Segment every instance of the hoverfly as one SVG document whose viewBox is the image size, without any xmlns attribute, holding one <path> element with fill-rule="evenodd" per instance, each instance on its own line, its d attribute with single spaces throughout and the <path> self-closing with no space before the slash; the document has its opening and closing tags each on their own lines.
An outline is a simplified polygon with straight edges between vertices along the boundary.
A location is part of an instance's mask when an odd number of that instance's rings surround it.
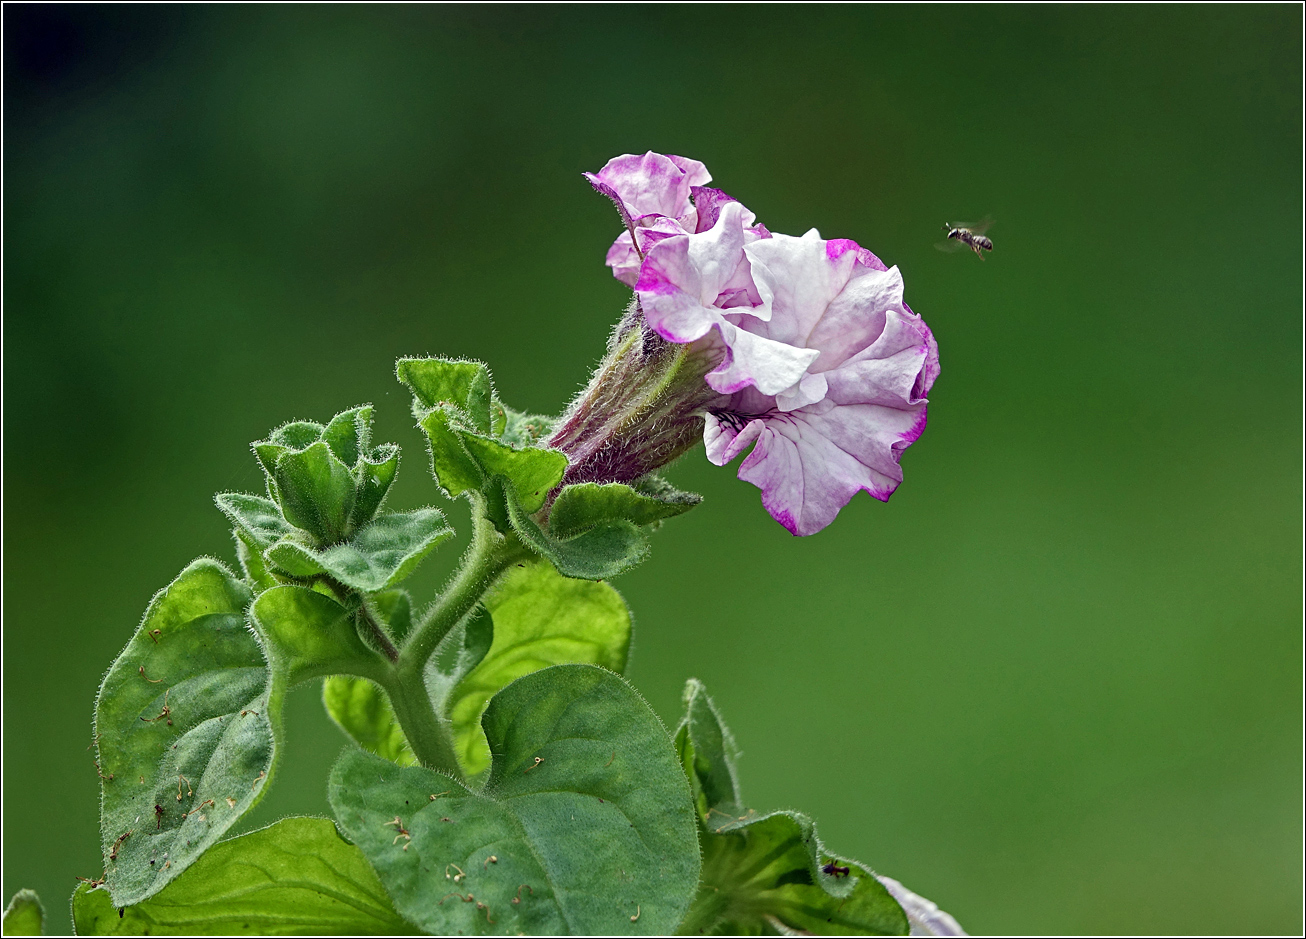
<svg viewBox="0 0 1306 939">
<path fill-rule="evenodd" d="M 942 226 L 947 232 L 947 240 L 936 245 L 938 249 L 947 252 L 958 250 L 963 247 L 970 247 L 982 261 L 984 251 L 991 251 L 993 247 L 992 241 L 984 234 L 991 225 L 993 220 L 987 216 L 979 222 L 974 224 L 962 222 L 954 224 L 946 223 Z"/>
</svg>

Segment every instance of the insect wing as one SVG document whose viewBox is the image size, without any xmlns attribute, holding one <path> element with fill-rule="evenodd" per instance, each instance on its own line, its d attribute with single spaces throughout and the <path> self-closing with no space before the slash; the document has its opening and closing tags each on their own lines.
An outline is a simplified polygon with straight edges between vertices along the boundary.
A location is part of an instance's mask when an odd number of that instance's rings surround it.
<svg viewBox="0 0 1306 939">
<path fill-rule="evenodd" d="M 940 251 L 946 253 L 952 253 L 969 247 L 967 244 L 959 239 L 949 239 L 947 240 L 935 243 L 935 248 Z"/>
<path fill-rule="evenodd" d="M 992 215 L 986 215 L 976 222 L 961 222 L 955 223 L 954 227 L 967 229 L 974 235 L 984 235 L 994 222 Z"/>
</svg>

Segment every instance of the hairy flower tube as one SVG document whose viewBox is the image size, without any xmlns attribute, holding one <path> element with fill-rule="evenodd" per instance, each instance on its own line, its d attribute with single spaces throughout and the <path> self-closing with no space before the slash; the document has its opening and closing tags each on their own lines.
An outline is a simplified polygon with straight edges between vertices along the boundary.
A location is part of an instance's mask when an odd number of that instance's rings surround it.
<svg viewBox="0 0 1306 939">
<path fill-rule="evenodd" d="M 801 238 L 771 234 L 747 208 L 726 193 L 700 185 L 712 178 L 699 161 L 653 153 L 617 157 L 587 179 L 616 204 L 626 229 L 607 254 L 615 277 L 633 286 L 635 298 L 589 388 L 575 401 L 550 442 L 571 458 L 567 481 L 630 481 L 688 451 L 700 431 L 710 460 L 720 466 L 748 451 L 738 476 L 760 487 L 766 510 L 796 536 L 823 530 L 859 490 L 886 501 L 902 480 L 900 453 L 920 436 L 926 423 L 926 396 L 939 372 L 938 347 L 927 325 L 904 303 L 902 274 L 850 239 L 824 240 L 814 228 Z"/>
</svg>

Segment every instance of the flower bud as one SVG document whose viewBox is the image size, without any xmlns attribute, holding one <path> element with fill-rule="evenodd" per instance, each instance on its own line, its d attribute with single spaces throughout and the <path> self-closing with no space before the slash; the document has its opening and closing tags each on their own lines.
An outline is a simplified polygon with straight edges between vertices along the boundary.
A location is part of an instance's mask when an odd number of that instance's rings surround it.
<svg viewBox="0 0 1306 939">
<path fill-rule="evenodd" d="M 267 439 L 251 445 L 264 471 L 269 496 L 278 503 L 287 522 L 309 533 L 323 546 L 342 542 L 376 515 L 396 474 L 400 450 L 393 444 L 370 446 L 372 407 L 364 406 L 340 413 L 327 425 L 301 421 L 288 423 L 272 432 Z"/>
</svg>

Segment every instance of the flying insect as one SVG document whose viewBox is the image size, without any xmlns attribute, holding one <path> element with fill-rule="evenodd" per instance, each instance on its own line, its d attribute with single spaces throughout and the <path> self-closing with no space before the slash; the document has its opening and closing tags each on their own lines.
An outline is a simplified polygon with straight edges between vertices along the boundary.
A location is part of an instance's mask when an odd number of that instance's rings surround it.
<svg viewBox="0 0 1306 939">
<path fill-rule="evenodd" d="M 947 232 L 946 241 L 935 245 L 942 251 L 955 251 L 964 246 L 972 249 L 979 258 L 983 261 L 983 251 L 993 251 L 993 242 L 984 234 L 992 223 L 992 218 L 986 217 L 978 223 L 946 223 L 942 226 Z"/>
</svg>

